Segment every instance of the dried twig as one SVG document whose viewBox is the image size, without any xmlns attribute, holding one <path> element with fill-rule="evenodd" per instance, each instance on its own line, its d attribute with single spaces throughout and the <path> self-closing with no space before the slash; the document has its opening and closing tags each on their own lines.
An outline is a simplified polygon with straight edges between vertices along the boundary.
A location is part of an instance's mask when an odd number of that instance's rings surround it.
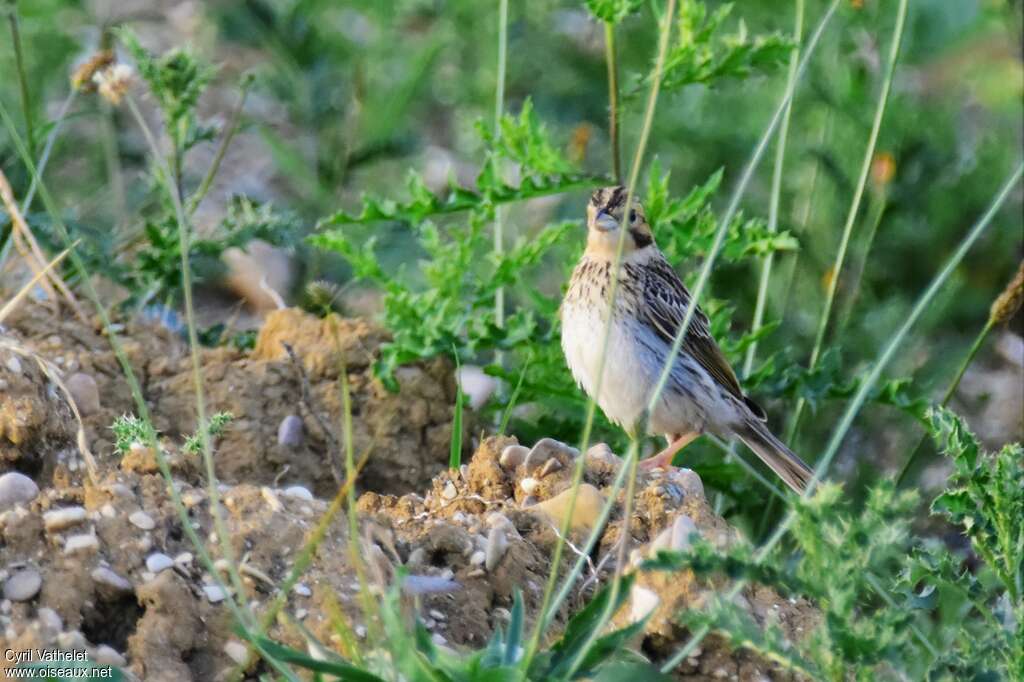
<svg viewBox="0 0 1024 682">
<path fill-rule="evenodd" d="M 46 269 L 47 260 L 34 235 L 24 219 L 14 197 L 13 191 L 4 173 L 0 169 L 0 197 L 11 220 L 12 238 L 14 243 L 34 274 L 46 273 L 39 283 L 56 304 L 58 300 L 57 291 L 64 297 L 79 319 L 88 324 L 88 319 L 73 294 L 60 277 Z"/>
<path fill-rule="evenodd" d="M 311 386 L 303 365 L 292 346 L 286 342 L 281 342 L 295 370 L 300 384 L 300 404 L 311 416 L 315 420 L 328 442 L 329 460 L 333 476 L 338 484 L 342 485 L 345 479 L 341 464 L 341 452 L 339 440 L 312 405 L 312 393 Z"/>
</svg>

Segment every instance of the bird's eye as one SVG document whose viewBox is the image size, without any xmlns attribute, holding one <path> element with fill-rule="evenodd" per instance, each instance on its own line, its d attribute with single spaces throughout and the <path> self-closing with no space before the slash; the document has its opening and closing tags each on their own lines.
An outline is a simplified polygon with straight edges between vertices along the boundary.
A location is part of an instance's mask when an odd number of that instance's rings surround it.
<svg viewBox="0 0 1024 682">
<path fill-rule="evenodd" d="M 631 223 L 635 223 L 637 219 L 637 215 L 635 210 L 630 210 L 629 217 L 630 224 Z"/>
</svg>

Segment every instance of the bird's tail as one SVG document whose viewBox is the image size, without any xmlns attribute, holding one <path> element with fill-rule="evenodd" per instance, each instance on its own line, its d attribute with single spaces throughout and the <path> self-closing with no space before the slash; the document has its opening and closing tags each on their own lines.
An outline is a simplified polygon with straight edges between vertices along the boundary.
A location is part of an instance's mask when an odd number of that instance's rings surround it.
<svg viewBox="0 0 1024 682">
<path fill-rule="evenodd" d="M 735 431 L 736 435 L 795 492 L 802 494 L 813 476 L 813 470 L 772 433 L 764 423 L 758 420 L 750 419 Z"/>
</svg>

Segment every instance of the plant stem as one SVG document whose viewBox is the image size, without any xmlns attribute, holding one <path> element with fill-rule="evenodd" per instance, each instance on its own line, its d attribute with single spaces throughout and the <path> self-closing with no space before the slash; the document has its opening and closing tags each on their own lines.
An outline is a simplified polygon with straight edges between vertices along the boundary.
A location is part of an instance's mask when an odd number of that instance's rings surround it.
<svg viewBox="0 0 1024 682">
<path fill-rule="evenodd" d="M 23 51 L 20 33 L 16 1 L 12 2 L 8 12 L 8 17 L 19 87 L 22 110 L 26 128 L 26 141 L 29 155 L 34 159 L 36 152 L 36 144 L 34 124 Z"/>
<path fill-rule="evenodd" d="M 815 368 L 821 352 L 853 227 L 857 217 L 874 156 L 878 137 L 886 109 L 901 46 L 907 12 L 908 0 L 900 0 L 887 64 L 856 187 L 853 195 L 829 280 L 824 304 L 819 320 L 814 343 L 808 365 L 810 371 Z M 795 437 L 806 401 L 801 397 L 797 403 L 792 419 L 790 430 Z"/>
<path fill-rule="evenodd" d="M 792 105 L 792 97 L 785 105 L 777 139 L 769 207 L 768 230 L 772 233 L 777 232 L 779 207 L 784 168 L 784 163 Z M 752 332 L 756 333 L 762 326 L 774 257 L 774 251 L 769 251 L 764 257 L 752 324 Z M 799 45 L 802 38 L 804 13 L 804 0 L 796 0 L 793 36 L 796 45 L 790 57 L 787 79 L 787 89 L 791 89 L 795 81 L 800 54 Z M 742 378 L 750 375 L 756 355 L 757 340 L 755 339 L 748 347 L 742 371 Z"/>
<path fill-rule="evenodd" d="M 984 214 L 961 241 L 956 250 L 919 298 L 907 318 L 892 337 L 853 397 L 831 439 L 825 454 L 817 463 L 815 474 L 803 495 L 805 499 L 810 495 L 836 453 L 851 425 L 875 384 L 912 327 L 932 302 L 938 291 L 947 280 L 966 254 L 992 221 L 994 216 L 1024 174 L 1024 162 L 1016 167 L 995 197 Z M 703 626 L 695 631 L 688 642 L 662 665 L 661 672 L 669 673 L 692 653 L 710 631 L 709 627 Z M 795 514 L 791 509 L 772 535 L 755 553 L 754 562 L 761 563 L 781 540 L 795 520 Z M 729 601 L 748 583 L 744 578 L 735 582 L 724 598 Z"/>
<path fill-rule="evenodd" d="M 851 277 L 850 291 L 839 315 L 837 326 L 838 333 L 842 333 L 848 323 L 859 294 L 859 290 L 878 228 L 887 206 L 884 189 L 874 193 L 869 201 L 868 231 L 860 258 Z"/>
<path fill-rule="evenodd" d="M 608 83 L 609 111 L 609 132 L 611 149 L 613 176 L 616 183 L 621 183 L 622 176 L 621 171 L 621 160 L 619 130 L 617 58 L 615 44 L 615 25 L 607 20 L 604 24 L 606 62 Z"/>
<path fill-rule="evenodd" d="M 506 76 L 508 19 L 508 0 L 500 0 L 498 12 L 498 55 L 494 118 L 494 138 L 496 142 L 501 139 L 501 123 L 504 112 L 504 96 Z M 504 249 L 504 213 L 503 206 L 495 206 L 495 212 L 493 233 L 494 253 L 496 257 L 500 257 Z M 505 292 L 504 287 L 498 287 L 495 293 L 495 323 L 498 328 L 504 328 L 505 312 Z M 495 158 L 494 162 L 498 165 L 499 161 Z M 501 364 L 500 355 L 497 362 Z"/>
<path fill-rule="evenodd" d="M 209 168 L 199 186 L 189 199 L 187 215 L 192 216 L 210 190 L 226 154 L 228 148 L 238 130 L 245 104 L 252 85 L 252 79 L 246 78 L 242 82 L 239 100 L 231 115 L 228 125 Z"/>
<path fill-rule="evenodd" d="M 557 581 L 559 568 L 583 476 L 585 455 L 578 458 L 574 472 L 569 502 L 552 559 L 552 566 L 545 588 L 536 625 L 519 668 L 525 676 L 539 645 L 540 638 L 550 619 L 548 615 L 554 612 L 568 594 L 574 577 L 567 578 L 556 602 L 549 607 Z M 652 125 L 666 58 L 676 4 L 676 0 L 668 0 L 659 30 L 659 41 L 656 60 L 652 73 L 652 83 L 645 109 L 643 124 L 631 167 L 625 206 L 630 206 Z M 596 412 L 595 396 L 601 393 L 610 338 L 611 322 L 610 316 L 604 326 L 601 344 L 602 349 L 597 374 L 598 378 L 594 395 L 588 396 L 586 417 L 581 440 L 581 454 L 587 450 Z M 618 288 L 619 275 L 627 230 L 620 230 L 608 295 L 609 305 L 613 307 Z M 639 458 L 639 449 L 635 439 L 631 439 L 630 457 Z M 580 557 L 571 573 L 578 575 L 577 569 L 581 571 L 584 557 Z M 617 489 L 607 501 L 606 510 L 609 514 Z M 597 541 L 594 537 L 600 530 L 599 526 L 593 529 L 591 540 Z"/>
<path fill-rule="evenodd" d="M 956 374 L 947 388 L 940 405 L 946 407 L 955 393 L 967 369 L 971 364 L 983 345 L 994 326 L 994 320 L 990 315 L 985 324 L 976 337 L 960 365 Z M 924 450 L 923 446 L 928 437 L 927 433 L 922 435 L 909 457 L 901 469 L 896 479 L 896 486 L 900 487 L 913 465 Z"/>
<path fill-rule="evenodd" d="M 242 601 L 243 625 L 250 626 L 253 622 L 245 598 L 245 588 L 238 571 L 235 553 L 223 518 L 211 444 L 209 438 L 199 341 L 194 312 L 190 256 L 190 230 L 180 193 L 180 182 L 176 183 L 175 179 L 180 177 L 181 152 L 176 144 L 173 158 L 177 165 L 173 171 L 167 167 L 167 163 L 154 136 L 130 94 L 124 97 L 128 107 L 143 133 L 158 168 L 166 181 L 164 185 L 173 205 L 178 226 L 182 288 L 191 359 L 197 419 L 197 433 L 202 449 L 212 519 L 223 556 L 229 565 L 228 573 L 234 588 Z M 172 140 L 181 140 L 182 136 L 172 136 Z"/>
</svg>

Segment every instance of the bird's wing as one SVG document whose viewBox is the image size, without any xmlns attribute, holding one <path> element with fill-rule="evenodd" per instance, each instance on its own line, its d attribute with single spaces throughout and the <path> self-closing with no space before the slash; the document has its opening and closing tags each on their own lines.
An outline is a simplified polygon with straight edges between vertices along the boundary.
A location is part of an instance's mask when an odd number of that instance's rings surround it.
<svg viewBox="0 0 1024 682">
<path fill-rule="evenodd" d="M 640 317 L 665 344 L 671 345 L 685 319 L 691 300 L 690 293 L 666 260 L 659 258 L 652 260 L 648 268 L 644 289 L 644 303 Z M 689 354 L 701 365 L 716 382 L 741 401 L 749 402 L 743 393 L 737 377 L 712 336 L 708 318 L 698 307 L 694 312 L 679 352 Z M 761 409 L 753 406 L 755 413 Z"/>
</svg>

